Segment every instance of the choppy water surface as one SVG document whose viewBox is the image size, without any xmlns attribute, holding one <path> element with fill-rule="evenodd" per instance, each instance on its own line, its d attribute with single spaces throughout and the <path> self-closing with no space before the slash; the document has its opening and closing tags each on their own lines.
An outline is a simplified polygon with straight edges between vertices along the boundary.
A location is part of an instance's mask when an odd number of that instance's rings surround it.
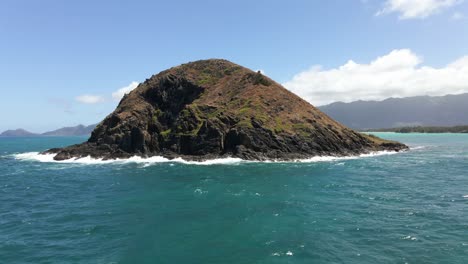
<svg viewBox="0 0 468 264">
<path fill-rule="evenodd" d="M 46 138 L 0 139 L 0 263 L 7 263 L 464 263 L 468 263 L 468 135 L 456 134 L 406 134 L 378 133 L 382 137 L 399 140 L 412 146 L 413 150 L 405 153 L 340 160 L 316 160 L 298 163 L 248 163 L 231 160 L 200 165 L 165 161 L 53 163 L 35 160 L 33 152 L 83 141 L 85 138 Z"/>
</svg>

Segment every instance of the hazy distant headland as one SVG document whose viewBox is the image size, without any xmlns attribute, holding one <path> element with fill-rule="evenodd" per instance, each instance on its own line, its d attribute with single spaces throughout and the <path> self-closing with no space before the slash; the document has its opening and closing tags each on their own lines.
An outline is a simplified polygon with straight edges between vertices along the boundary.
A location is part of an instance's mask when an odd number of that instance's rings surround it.
<svg viewBox="0 0 468 264">
<path fill-rule="evenodd" d="M 0 137 L 23 137 L 46 136 L 83 136 L 90 135 L 92 131 L 96 126 L 98 124 L 93 124 L 88 126 L 80 125 L 75 126 L 71 127 L 65 127 L 50 131 L 42 133 L 35 133 L 28 131 L 24 129 L 7 130 L 1 133 Z"/>
</svg>

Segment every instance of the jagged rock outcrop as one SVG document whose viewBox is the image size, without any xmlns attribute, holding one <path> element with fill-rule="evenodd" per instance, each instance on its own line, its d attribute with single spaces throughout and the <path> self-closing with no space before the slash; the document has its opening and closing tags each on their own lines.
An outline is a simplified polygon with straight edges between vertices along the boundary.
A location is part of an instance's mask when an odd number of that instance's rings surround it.
<svg viewBox="0 0 468 264">
<path fill-rule="evenodd" d="M 213 60 L 198 61 L 178 66 L 152 76 L 123 98 L 114 112 L 107 116 L 95 129 L 87 142 L 65 148 L 48 150 L 49 153 L 56 153 L 55 160 L 61 160 L 77 157 L 89 156 L 106 159 L 125 158 L 136 155 L 147 156 L 182 157 L 186 159 L 199 160 L 228 156 L 257 160 L 274 159 L 289 160 L 321 155 L 345 156 L 382 150 L 404 150 L 406 146 L 396 142 L 388 141 L 356 132 L 336 122 L 302 99 L 267 77 L 225 60 Z"/>
</svg>

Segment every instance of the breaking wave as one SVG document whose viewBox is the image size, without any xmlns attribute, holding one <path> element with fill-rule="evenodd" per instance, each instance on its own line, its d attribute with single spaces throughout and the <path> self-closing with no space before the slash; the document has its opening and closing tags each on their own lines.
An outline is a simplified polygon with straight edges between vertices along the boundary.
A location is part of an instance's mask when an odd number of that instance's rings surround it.
<svg viewBox="0 0 468 264">
<path fill-rule="evenodd" d="M 41 154 L 38 152 L 31 152 L 16 154 L 12 155 L 16 160 L 34 161 L 52 163 L 65 163 L 88 164 L 114 164 L 137 163 L 144 164 L 167 163 L 177 163 L 197 165 L 215 165 L 222 164 L 227 165 L 245 163 L 303 163 L 326 162 L 341 160 L 348 160 L 386 155 L 391 155 L 399 153 L 394 151 L 378 151 L 380 152 L 375 152 L 353 156 L 340 157 L 334 156 L 318 156 L 305 159 L 300 159 L 288 161 L 278 160 L 256 161 L 243 160 L 239 158 L 229 157 L 200 161 L 190 161 L 182 159 L 182 158 L 168 159 L 161 156 L 148 157 L 146 158 L 135 156 L 125 159 L 116 159 L 106 160 L 89 157 L 75 158 L 59 161 L 54 160 L 53 158 L 56 154 Z"/>
</svg>

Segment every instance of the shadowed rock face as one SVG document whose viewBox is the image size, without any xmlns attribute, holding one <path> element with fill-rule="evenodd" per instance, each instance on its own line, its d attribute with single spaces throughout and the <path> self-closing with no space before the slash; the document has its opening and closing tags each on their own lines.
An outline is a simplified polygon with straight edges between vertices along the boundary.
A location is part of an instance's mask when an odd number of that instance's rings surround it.
<svg viewBox="0 0 468 264">
<path fill-rule="evenodd" d="M 136 155 L 141 156 L 164 156 L 169 158 L 180 157 L 193 160 L 200 160 L 228 156 L 257 160 L 274 159 L 288 160 L 321 155 L 345 156 L 382 150 L 398 150 L 407 149 L 405 145 L 361 134 L 339 124 L 308 103 L 265 76 L 225 60 L 204 60 L 181 65 L 152 76 L 123 98 L 116 109 L 97 126 L 87 142 L 65 148 L 48 150 L 49 153 L 56 153 L 55 160 L 61 160 L 77 157 L 89 156 L 106 159 L 125 158 Z"/>
</svg>

